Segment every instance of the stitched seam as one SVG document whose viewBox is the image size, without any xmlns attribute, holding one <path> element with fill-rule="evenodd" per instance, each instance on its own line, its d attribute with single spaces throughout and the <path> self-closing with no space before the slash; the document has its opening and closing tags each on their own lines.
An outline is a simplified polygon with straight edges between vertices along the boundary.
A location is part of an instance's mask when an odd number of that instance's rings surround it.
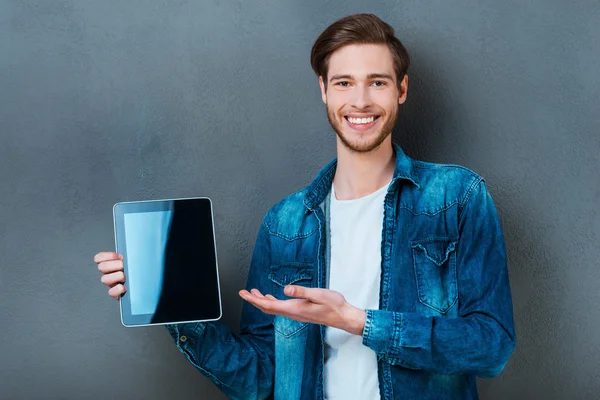
<svg viewBox="0 0 600 400">
<path fill-rule="evenodd" d="M 312 269 L 314 264 L 308 263 L 304 263 L 296 262 L 294 263 L 288 263 L 273 265 L 270 267 L 270 271 L 268 275 L 268 279 L 279 286 L 284 287 L 288 285 L 302 281 L 308 281 L 312 283 L 313 277 L 314 275 Z M 277 279 L 279 276 L 277 272 L 278 267 L 284 267 L 286 266 L 290 266 L 298 268 L 302 268 L 298 272 L 297 270 L 296 275 L 291 276 L 287 283 L 282 279 Z M 310 268 L 310 271 L 307 270 Z"/>
<path fill-rule="evenodd" d="M 275 331 L 285 338 L 289 338 L 295 335 L 307 327 L 308 327 L 309 323 L 307 322 L 301 323 L 302 325 L 300 326 L 295 330 L 288 334 L 285 333 L 281 330 L 274 326 Z"/>
<path fill-rule="evenodd" d="M 392 315 L 394 315 L 394 324 L 396 328 L 395 339 L 395 343 L 397 343 L 395 350 L 394 358 L 399 360 L 400 356 L 400 349 L 402 345 L 403 338 L 402 337 L 402 315 L 396 312 Z"/>
<path fill-rule="evenodd" d="M 421 169 L 428 169 L 453 168 L 457 168 L 469 172 L 473 176 L 481 178 L 476 172 L 469 168 L 463 165 L 448 163 L 436 163 L 419 160 L 413 160 L 414 166 Z"/>
<path fill-rule="evenodd" d="M 281 238 L 287 241 L 292 241 L 294 240 L 306 238 L 312 235 L 318 228 L 319 227 L 315 227 L 311 232 L 304 234 L 299 234 L 292 236 L 288 236 L 277 232 L 272 230 L 269 224 L 265 222 L 265 226 L 270 234 L 277 237 Z"/>
<path fill-rule="evenodd" d="M 474 191 L 476 186 L 480 183 L 484 181 L 484 179 L 480 177 L 480 178 L 475 180 L 471 185 L 467 191 L 465 195 L 465 198 L 462 203 L 459 204 L 461 208 L 465 208 L 464 207 L 468 201 L 471 195 Z"/>
<path fill-rule="evenodd" d="M 373 346 L 372 345 L 372 339 L 371 335 L 372 327 L 372 320 L 374 317 L 374 311 L 372 310 L 367 310 L 366 324 L 365 329 L 365 344 L 369 347 Z"/>
<path fill-rule="evenodd" d="M 282 281 L 276 280 L 273 275 L 269 274 L 268 279 L 273 283 L 274 283 L 280 287 L 284 288 L 289 285 L 296 284 L 299 282 L 306 281 L 312 282 L 313 275 L 307 276 L 297 277 L 299 278 L 291 280 L 287 283 L 282 283 Z M 299 285 L 302 286 L 304 285 Z"/>
<path fill-rule="evenodd" d="M 228 388 L 233 390 L 233 388 L 228 385 L 227 385 L 220 380 L 213 374 L 207 370 L 199 366 L 196 367 L 200 370 L 208 377 L 214 382 L 219 385 L 224 386 Z"/>
<path fill-rule="evenodd" d="M 442 241 L 457 242 L 459 238 L 452 236 L 429 236 L 425 238 L 410 240 L 411 245 L 421 244 L 425 243 L 429 243 L 437 241 Z"/>
<path fill-rule="evenodd" d="M 396 349 L 394 345 L 396 344 L 396 339 L 399 337 L 398 326 L 395 312 L 392 312 L 392 323 L 393 327 L 392 332 L 392 346 L 390 346 L 390 350 L 388 356 L 391 358 L 395 358 L 397 357 L 397 353 Z"/>
<path fill-rule="evenodd" d="M 450 208 L 457 204 L 461 205 L 460 204 L 458 200 L 453 202 L 438 210 L 431 212 L 427 212 L 427 211 L 416 213 L 418 212 L 413 211 L 413 209 L 407 206 L 401 205 L 397 208 L 403 209 L 406 209 L 414 215 L 428 215 L 432 216 L 437 214 Z"/>
<path fill-rule="evenodd" d="M 320 189 L 323 184 L 323 182 L 330 173 L 331 170 L 337 167 L 337 161 L 331 165 L 329 169 L 328 169 L 324 172 L 319 180 L 311 189 L 308 200 L 312 203 L 314 198 L 316 197 L 315 191 L 321 190 Z"/>
</svg>

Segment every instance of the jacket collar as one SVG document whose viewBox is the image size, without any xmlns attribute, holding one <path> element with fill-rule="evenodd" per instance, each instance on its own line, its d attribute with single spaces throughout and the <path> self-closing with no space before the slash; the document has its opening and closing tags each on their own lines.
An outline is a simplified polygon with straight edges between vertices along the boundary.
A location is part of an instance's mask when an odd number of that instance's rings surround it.
<svg viewBox="0 0 600 400">
<path fill-rule="evenodd" d="M 313 181 L 307 188 L 307 194 L 304 200 L 307 209 L 312 211 L 322 203 L 330 192 L 337 165 L 337 157 L 324 167 Z M 418 187 L 420 187 L 418 178 L 414 170 L 414 161 L 404 153 L 399 145 L 393 143 L 393 147 L 396 157 L 395 168 L 389 190 L 394 190 L 400 179 L 408 180 Z"/>
</svg>

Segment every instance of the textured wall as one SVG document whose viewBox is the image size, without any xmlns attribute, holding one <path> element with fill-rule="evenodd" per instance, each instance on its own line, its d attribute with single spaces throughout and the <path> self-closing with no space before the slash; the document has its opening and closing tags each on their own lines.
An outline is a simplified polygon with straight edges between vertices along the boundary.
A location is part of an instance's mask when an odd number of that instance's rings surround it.
<svg viewBox="0 0 600 400">
<path fill-rule="evenodd" d="M 108 297 L 91 257 L 99 250 L 114 248 L 111 207 L 116 201 L 208 195 L 214 200 L 224 302 L 224 321 L 236 330 L 241 304 L 236 292 L 244 283 L 253 242 L 263 213 L 277 200 L 306 184 L 335 153 L 334 140 L 308 60 L 313 39 L 332 21 L 351 12 L 375 12 L 394 26 L 413 56 L 408 99 L 395 137 L 410 155 L 427 160 L 463 164 L 486 177 L 505 229 L 518 335 L 518 348 L 500 378 L 481 382 L 482 399 L 568 399 L 600 396 L 600 264 L 599 162 L 600 8 L 597 1 L 389 1 L 367 8 L 364 1 L 185 2 L 181 1 L 0 0 L 0 182 L 3 197 L 0 210 L 0 325 L 0 399 L 76 398 L 225 398 L 178 353 L 163 327 L 128 329 L 121 327 L 117 303 Z"/>
</svg>

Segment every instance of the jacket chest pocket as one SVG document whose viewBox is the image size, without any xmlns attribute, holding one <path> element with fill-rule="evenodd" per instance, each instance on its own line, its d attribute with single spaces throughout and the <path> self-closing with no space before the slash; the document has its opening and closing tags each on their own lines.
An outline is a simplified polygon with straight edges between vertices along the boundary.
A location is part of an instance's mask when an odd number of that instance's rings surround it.
<svg viewBox="0 0 600 400">
<path fill-rule="evenodd" d="M 295 285 L 313 288 L 313 271 L 314 269 L 312 264 L 292 262 L 284 264 L 271 266 L 269 276 L 269 278 L 272 282 L 272 295 L 280 300 L 286 300 L 291 298 L 284 294 L 283 290 L 288 285 Z M 274 328 L 277 333 L 287 338 L 292 336 L 307 326 L 308 322 L 301 322 L 293 320 L 289 318 L 275 315 L 274 320 Z"/>
<path fill-rule="evenodd" d="M 456 246 L 457 240 L 453 240 L 446 238 L 429 238 L 427 239 L 411 241 L 411 245 L 416 283 L 419 301 L 423 304 L 443 314 L 445 314 L 456 302 L 458 298 L 457 281 L 456 250 Z"/>
</svg>

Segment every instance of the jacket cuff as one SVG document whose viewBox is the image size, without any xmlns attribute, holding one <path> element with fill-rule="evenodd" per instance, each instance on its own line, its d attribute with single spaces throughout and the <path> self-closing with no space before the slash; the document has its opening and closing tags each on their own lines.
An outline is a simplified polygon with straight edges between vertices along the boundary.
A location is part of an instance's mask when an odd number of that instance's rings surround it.
<svg viewBox="0 0 600 400">
<path fill-rule="evenodd" d="M 168 324 L 165 326 L 167 330 L 176 343 L 177 347 L 181 349 L 182 346 L 188 346 L 194 342 L 195 342 L 199 335 L 200 335 L 204 332 L 206 324 L 198 322 L 196 323 Z"/>
<path fill-rule="evenodd" d="M 431 347 L 432 333 L 432 324 L 431 319 L 421 315 L 413 313 L 407 313 L 395 312 L 384 310 L 366 310 L 366 318 L 362 344 L 372 349 L 380 356 L 384 356 L 392 360 L 402 360 L 405 352 L 415 351 L 412 349 L 427 349 Z"/>
<path fill-rule="evenodd" d="M 400 313 L 396 313 L 384 310 L 366 310 L 366 318 L 362 341 L 364 345 L 374 350 L 376 354 L 392 358 L 396 357 L 394 349 L 398 347 L 401 335 L 400 334 L 402 323 L 402 318 Z"/>
</svg>

